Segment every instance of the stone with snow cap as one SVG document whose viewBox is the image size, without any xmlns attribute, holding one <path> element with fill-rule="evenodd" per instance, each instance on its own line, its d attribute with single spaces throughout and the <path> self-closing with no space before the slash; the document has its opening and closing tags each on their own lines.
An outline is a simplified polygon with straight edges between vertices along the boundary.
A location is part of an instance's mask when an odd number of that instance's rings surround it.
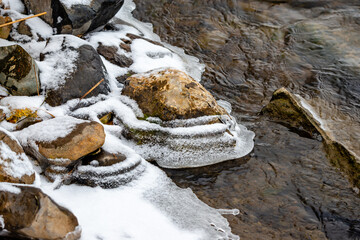
<svg viewBox="0 0 360 240">
<path fill-rule="evenodd" d="M 79 226 L 77 218 L 68 210 L 60 206 L 56 203 L 39 189 L 37 188 L 25 186 L 10 186 L 2 187 L 0 182 L 0 215 L 3 219 L 5 229 L 11 233 L 16 234 L 20 237 L 24 237 L 33 239 L 56 240 L 60 239 L 71 240 L 79 239 L 81 235 L 81 230 Z"/>
<path fill-rule="evenodd" d="M 53 119 L 44 121 L 30 126 L 17 133 L 20 139 L 21 144 L 25 147 L 35 149 L 44 157 L 50 159 L 67 159 L 74 161 L 98 149 L 104 144 L 105 138 L 105 134 L 103 126 L 96 122 L 82 120 L 67 116 L 63 117 L 57 117 Z M 42 165 L 52 165 L 50 161 L 46 163 L 42 163 Z"/>
<path fill-rule="evenodd" d="M 35 173 L 30 162 L 28 158 L 25 154 L 22 148 L 14 137 L 9 134 L 6 130 L 0 128 L 0 182 L 6 182 L 28 184 L 32 184 L 35 179 Z"/>
<path fill-rule="evenodd" d="M 41 54 L 41 62 L 38 64 L 42 72 L 40 76 L 43 87 L 46 91 L 46 102 L 52 106 L 58 106 L 72 99 L 83 97 L 88 91 L 95 87 L 86 97 L 92 97 L 101 94 L 105 94 L 109 92 L 109 86 L 107 74 L 105 67 L 99 55 L 94 48 L 85 41 L 74 36 L 68 35 L 62 35 L 60 36 L 53 36 L 47 43 L 47 45 Z M 98 85 L 97 87 L 96 85 L 103 79 L 105 80 Z"/>
<path fill-rule="evenodd" d="M 78 35 L 91 31 L 107 23 L 119 10 L 123 4 L 124 0 L 47 0 L 24 0 L 25 5 L 28 13 L 32 13 L 35 14 L 43 12 L 47 12 L 47 14 L 41 17 L 46 22 L 54 28 L 56 28 L 58 33 Z"/>
<path fill-rule="evenodd" d="M 157 70 L 144 74 L 133 75 L 126 80 L 125 87 L 123 91 L 123 94 L 135 100 L 146 116 L 158 117 L 164 121 L 168 121 L 178 119 L 187 119 L 210 115 L 222 115 L 227 113 L 223 108 L 219 106 L 213 96 L 201 85 L 185 73 L 181 71 L 173 69 L 167 69 L 165 70 Z"/>
</svg>

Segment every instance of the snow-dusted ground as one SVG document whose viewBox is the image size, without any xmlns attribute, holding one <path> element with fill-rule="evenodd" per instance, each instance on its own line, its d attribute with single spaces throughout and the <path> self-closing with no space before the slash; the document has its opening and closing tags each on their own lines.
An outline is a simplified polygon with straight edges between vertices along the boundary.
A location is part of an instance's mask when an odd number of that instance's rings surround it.
<svg viewBox="0 0 360 240">
<path fill-rule="evenodd" d="M 180 189 L 166 176 L 162 170 L 146 162 L 139 154 L 145 155 L 149 152 L 167 154 L 160 146 L 141 150 L 121 137 L 123 125 L 104 125 L 107 137 L 103 148 L 108 152 L 125 154 L 129 163 L 141 161 L 142 171 L 136 172 L 139 176 L 126 185 L 113 189 L 94 188 L 76 185 L 64 185 L 57 189 L 59 182 L 50 183 L 45 177 L 39 175 L 39 167 L 33 167 L 38 173 L 34 185 L 40 188 L 58 203 L 68 208 L 77 216 L 82 229 L 82 239 L 90 240 L 95 239 L 111 240 L 128 239 L 151 240 L 172 239 L 202 239 L 206 240 L 217 239 L 239 239 L 232 234 L 227 221 L 220 213 L 234 214 L 238 211 L 222 209 L 218 211 L 201 202 L 190 189 Z M 85 35 L 83 39 L 68 35 L 66 41 L 56 41 L 66 35 L 54 36 L 48 45 L 43 41 L 38 41 L 38 35 L 45 39 L 53 35 L 54 30 L 39 18 L 26 21 L 33 34 L 33 38 L 19 34 L 14 30 L 11 36 L 18 42 L 0 41 L 0 46 L 18 43 L 35 59 L 39 67 L 43 90 L 57 88 L 67 74 L 74 70 L 73 62 L 78 56 L 73 50 L 61 51 L 60 44 L 74 47 L 89 43 L 96 49 L 99 44 L 118 47 L 118 51 L 135 61 L 129 68 L 121 68 L 102 58 L 107 71 L 111 90 L 108 96 L 102 96 L 95 98 L 82 100 L 97 103 L 89 107 L 77 109 L 74 113 L 71 109 L 80 102 L 77 98 L 55 108 L 43 103 L 45 96 L 23 97 L 8 96 L 0 101 L 1 107 L 6 113 L 15 108 L 30 108 L 38 111 L 38 115 L 44 119 L 51 119 L 50 113 L 57 117 L 66 119 L 66 115 L 85 116 L 89 119 L 100 122 L 97 116 L 102 113 L 114 112 L 123 124 L 138 129 L 159 131 L 190 139 L 205 133 L 217 133 L 225 130 L 227 124 L 217 124 L 194 126 L 192 121 L 200 122 L 205 119 L 189 120 L 189 127 L 173 128 L 163 127 L 156 123 L 137 119 L 144 116 L 134 101 L 124 96 L 120 96 L 122 85 L 115 78 L 128 72 L 143 73 L 156 68 L 175 68 L 186 72 L 199 82 L 204 67 L 196 58 L 186 55 L 183 50 L 164 43 L 162 47 L 141 39 L 132 40 L 131 52 L 126 52 L 119 47 L 122 39 L 128 39 L 127 33 L 141 35 L 149 39 L 160 42 L 159 37 L 152 32 L 151 25 L 142 23 L 132 17 L 131 12 L 135 6 L 131 0 L 126 0 L 124 5 L 112 22 L 116 29 L 111 31 L 93 32 Z M 231 134 L 223 134 L 222 138 L 206 139 L 201 138 L 196 144 L 205 144 L 212 141 L 236 141 L 236 150 L 226 155 L 227 159 L 246 155 L 253 147 L 253 133 L 236 124 L 235 120 L 229 117 L 226 121 L 231 125 Z M 69 130 L 66 125 L 41 127 L 41 123 L 14 134 L 20 141 L 27 141 L 32 138 L 32 131 L 43 134 L 42 138 L 51 138 L 51 132 L 64 130 L 64 134 Z M 10 10 L 1 10 L 2 14 L 7 13 L 15 20 L 27 16 L 22 14 L 24 7 L 20 0 L 2 0 Z M 197 158 L 195 154 L 193 158 L 184 158 L 181 166 L 202 165 L 194 162 Z M 0 191 L 9 191 L 16 192 L 17 188 L 6 183 L 0 183 Z M 0 127 L 13 132 L 16 125 L 3 121 Z M 39 55 L 46 52 L 54 52 L 44 61 L 40 62 Z M 223 100 L 218 102 L 230 113 L 231 105 Z M 88 0 L 60 0 L 68 5 Z M 219 156 L 214 152 L 214 159 L 208 158 L 209 164 L 219 161 Z M 169 164 L 177 157 L 169 155 L 169 161 L 165 161 L 164 165 Z M 78 169 L 86 171 L 91 166 Z M 125 167 L 126 165 L 118 165 L 113 167 Z"/>
</svg>

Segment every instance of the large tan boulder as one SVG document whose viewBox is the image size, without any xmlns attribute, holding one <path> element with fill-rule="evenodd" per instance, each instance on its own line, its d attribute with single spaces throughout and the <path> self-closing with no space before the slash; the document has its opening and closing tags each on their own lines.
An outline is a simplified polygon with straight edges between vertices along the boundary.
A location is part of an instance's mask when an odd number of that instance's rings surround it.
<svg viewBox="0 0 360 240">
<path fill-rule="evenodd" d="M 25 184 L 32 184 L 35 179 L 35 173 L 33 169 L 29 159 L 25 154 L 22 148 L 14 137 L 9 134 L 6 130 L 0 128 L 0 182 L 20 183 Z"/>
<path fill-rule="evenodd" d="M 150 73 L 134 75 L 127 79 L 123 90 L 123 94 L 135 100 L 146 116 L 158 117 L 163 120 L 166 121 L 177 119 L 187 119 L 210 115 L 222 115 L 227 113 L 223 108 L 219 106 L 214 98 L 204 87 L 182 71 L 171 69 L 155 71 Z"/>
<path fill-rule="evenodd" d="M 70 211 L 58 205 L 38 188 L 23 186 L 7 186 L 8 190 L 2 186 L 0 189 L 0 213 L 4 221 L 4 228 L 12 233 L 18 234 L 30 238 L 50 240 L 66 239 L 67 240 L 75 240 L 80 238 L 81 232 L 77 219 Z"/>
</svg>

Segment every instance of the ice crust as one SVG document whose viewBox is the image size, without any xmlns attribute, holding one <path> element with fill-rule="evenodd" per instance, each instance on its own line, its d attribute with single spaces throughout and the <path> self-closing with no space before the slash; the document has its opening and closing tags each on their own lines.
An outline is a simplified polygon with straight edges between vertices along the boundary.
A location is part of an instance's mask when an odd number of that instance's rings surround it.
<svg viewBox="0 0 360 240">
<path fill-rule="evenodd" d="M 117 52 L 133 59 L 134 63 L 128 68 L 122 68 L 113 64 L 102 58 L 109 77 L 111 92 L 107 95 L 82 100 L 81 103 L 88 106 L 72 111 L 80 103 L 78 98 L 57 107 L 51 107 L 43 101 L 45 96 L 21 97 L 10 96 L 2 99 L 0 103 L 5 112 L 18 108 L 43 109 L 37 113 L 46 121 L 33 125 L 13 134 L 24 145 L 35 147 L 34 141 L 51 141 L 69 134 L 77 123 L 84 122 L 80 118 L 100 122 L 98 116 L 111 112 L 116 116 L 114 120 L 115 125 L 104 125 L 106 136 L 103 150 L 112 153 L 124 154 L 127 158 L 122 162 L 106 167 L 97 166 L 95 162 L 89 165 L 79 165 L 77 174 L 92 175 L 97 183 L 112 182 L 121 183 L 117 188 L 108 189 L 78 185 L 63 185 L 55 191 L 55 189 L 61 179 L 51 184 L 44 176 L 40 176 L 41 169 L 35 166 L 36 180 L 32 186 L 39 187 L 59 204 L 71 210 L 77 217 L 82 229 L 82 240 L 101 239 L 105 240 L 134 239 L 160 240 L 177 239 L 195 240 L 240 239 L 232 234 L 228 222 L 221 214 L 235 214 L 237 210 L 216 210 L 201 202 L 190 189 L 179 189 L 163 171 L 144 160 L 144 158 L 156 158 L 160 166 L 173 168 L 201 166 L 243 156 L 252 150 L 254 134 L 239 124 L 230 116 L 207 116 L 193 119 L 164 122 L 157 118 L 148 118 L 144 121 L 144 115 L 134 100 L 120 95 L 123 85 L 115 79 L 131 70 L 141 74 L 158 67 L 163 68 L 172 67 L 186 72 L 199 82 L 204 68 L 197 58 L 185 54 L 183 50 L 162 42 L 158 36 L 152 32 L 152 24 L 145 24 L 133 18 L 131 13 L 136 5 L 130 0 L 125 0 L 124 5 L 112 22 L 114 29 L 86 34 L 83 40 L 67 35 L 64 42 L 63 35 L 53 36 L 51 42 L 36 42 L 38 37 L 29 38 L 13 31 L 12 36 L 36 61 L 39 67 L 43 90 L 56 88 L 63 83 L 64 78 L 75 69 L 74 63 L 79 55 L 73 49 L 85 44 L 90 44 L 96 49 L 100 44 L 119 48 Z M 123 132 L 128 130 L 155 132 L 153 143 L 147 142 L 138 146 L 136 141 L 124 138 Z M 38 18 L 27 22 L 33 34 L 46 38 L 53 34 L 52 28 Z M 20 0 L 2 0 L 11 10 L 3 10 L 15 20 L 27 15 L 21 14 L 23 6 Z M 123 39 L 131 40 L 125 34 L 130 33 L 159 42 L 164 46 L 159 46 L 141 39 L 133 39 L 131 46 L 132 52 L 126 52 L 118 47 Z M 18 193 L 22 191 L 14 185 L 0 182 L 0 190 Z M 91 0 L 60 0 L 64 5 L 87 4 Z M 16 125 L 3 121 L 0 125 L 13 132 Z M 218 102 L 230 113 L 231 105 L 223 100 Z M 0 39 L 0 46 L 6 46 L 15 43 Z M 51 159 L 54 163 L 69 161 L 66 159 Z M 40 53 L 47 53 L 45 60 L 40 62 Z M 221 119 L 222 123 L 207 124 L 215 119 Z M 50 115 L 46 111 L 57 117 L 48 121 Z M 57 170 L 62 171 L 63 167 L 52 166 Z M 68 51 L 63 51 L 63 46 L 67 47 Z M 167 136 L 164 143 L 162 136 Z M 119 171 L 123 174 L 113 175 Z"/>
</svg>

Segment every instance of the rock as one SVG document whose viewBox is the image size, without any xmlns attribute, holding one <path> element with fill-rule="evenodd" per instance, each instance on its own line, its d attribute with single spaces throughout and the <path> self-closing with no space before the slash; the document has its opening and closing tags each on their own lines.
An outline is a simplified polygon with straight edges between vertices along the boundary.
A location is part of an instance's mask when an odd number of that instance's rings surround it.
<svg viewBox="0 0 360 240">
<path fill-rule="evenodd" d="M 30 27 L 26 24 L 26 21 L 21 21 L 23 22 L 20 22 L 17 28 L 18 33 L 23 35 L 27 35 L 27 36 L 31 37 L 32 35 Z"/>
<path fill-rule="evenodd" d="M 360 186 L 360 159 L 353 152 L 349 150 L 342 144 L 335 139 L 331 133 L 323 129 L 319 122 L 309 110 L 305 107 L 303 105 L 298 97 L 292 94 L 284 88 L 280 88 L 274 92 L 273 96 L 269 104 L 262 109 L 261 114 L 268 116 L 277 121 L 280 121 L 300 130 L 305 131 L 312 137 L 316 137 L 316 135 L 321 135 L 325 148 L 327 156 L 332 163 L 346 173 L 349 178 L 350 182 L 359 188 Z"/>
<path fill-rule="evenodd" d="M 123 94 L 135 100 L 145 115 L 149 116 L 158 117 L 164 121 L 168 121 L 178 119 L 187 119 L 210 115 L 222 115 L 227 113 L 223 108 L 219 106 L 213 96 L 201 85 L 186 74 L 180 71 L 172 69 L 168 69 L 169 70 L 155 71 L 141 75 L 133 75 L 127 79 L 123 90 Z"/>
<path fill-rule="evenodd" d="M 74 161 L 98 149 L 104 144 L 105 138 L 105 134 L 103 126 L 99 123 L 82 120 L 71 117 L 58 117 L 53 119 L 47 120 L 30 126 L 17 133 L 22 137 L 21 144 L 27 147 L 29 146 L 38 148 L 40 154 L 49 159 L 67 159 Z"/>
<path fill-rule="evenodd" d="M 0 128 L 0 182 L 20 183 L 25 184 L 32 184 L 35 179 L 35 173 L 33 169 L 29 159 L 25 154 L 22 148 L 14 137 L 9 134 L 6 130 Z"/>
<path fill-rule="evenodd" d="M 77 2 L 73 4 L 69 1 L 55 0 L 24 0 L 25 5 L 28 13 L 35 13 L 47 12 L 47 14 L 40 17 L 54 28 L 56 28 L 58 33 L 67 34 L 80 35 L 93 30 L 107 23 L 119 10 L 123 4 L 124 0 L 92 0 L 84 2 Z"/>
<path fill-rule="evenodd" d="M 9 35 L 12 28 L 12 25 L 10 25 L 0 28 L 0 38 L 5 39 L 6 39 L 10 36 Z M 0 16 L 0 25 L 3 24 L 13 21 L 12 20 L 10 17 L 7 16 L 3 17 L 5 16 Z M 1 1 L 0 3 L 0 7 L 2 5 Z"/>
<path fill-rule="evenodd" d="M 25 186 L 11 186 L 10 191 L 0 191 L 0 213 L 4 220 L 5 229 L 13 233 L 16 233 L 22 236 L 30 238 L 49 240 L 55 240 L 59 239 L 74 240 L 79 239 L 81 235 L 81 231 L 76 217 L 68 210 L 60 206 L 40 190 L 41 189 Z"/>
<path fill-rule="evenodd" d="M 98 48 L 97 49 L 98 53 L 105 57 L 104 58 L 112 63 L 117 65 L 121 67 L 129 67 L 133 64 L 133 60 L 130 58 L 129 58 L 122 54 L 118 53 L 118 48 L 114 46 L 107 46 L 100 44 Z"/>
<path fill-rule="evenodd" d="M 20 95 L 29 96 L 37 94 L 40 87 L 40 83 L 38 80 L 38 68 L 36 63 L 31 57 L 21 46 L 17 45 L 12 45 L 10 46 L 0 47 L 0 81 L 1 85 L 5 87 L 12 95 Z"/>
<path fill-rule="evenodd" d="M 99 55 L 94 48 L 84 41 L 74 36 L 53 36 L 48 42 L 47 46 L 42 54 L 43 63 L 46 68 L 53 70 L 41 74 L 41 81 L 47 89 L 47 96 L 45 101 L 52 106 L 57 106 L 67 102 L 69 100 L 76 98 L 80 98 L 104 78 L 104 81 L 94 89 L 86 97 L 86 98 L 108 93 L 109 87 L 106 70 L 102 61 Z M 57 54 L 61 49 L 62 53 Z M 49 77 L 53 80 L 48 81 Z"/>
</svg>

